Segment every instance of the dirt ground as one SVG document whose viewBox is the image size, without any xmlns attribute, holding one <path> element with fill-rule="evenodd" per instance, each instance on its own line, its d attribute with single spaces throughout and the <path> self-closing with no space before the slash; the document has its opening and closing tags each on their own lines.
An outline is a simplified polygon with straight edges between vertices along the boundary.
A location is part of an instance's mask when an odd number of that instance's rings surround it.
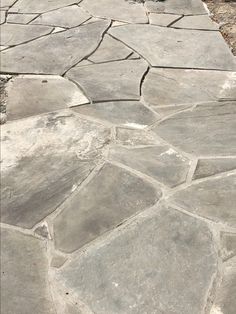
<svg viewBox="0 0 236 314">
<path fill-rule="evenodd" d="M 208 8 L 212 15 L 212 19 L 216 21 L 220 25 L 220 29 L 225 39 L 232 49 L 233 54 L 236 55 L 236 0 L 204 0 L 208 7 Z"/>
</svg>

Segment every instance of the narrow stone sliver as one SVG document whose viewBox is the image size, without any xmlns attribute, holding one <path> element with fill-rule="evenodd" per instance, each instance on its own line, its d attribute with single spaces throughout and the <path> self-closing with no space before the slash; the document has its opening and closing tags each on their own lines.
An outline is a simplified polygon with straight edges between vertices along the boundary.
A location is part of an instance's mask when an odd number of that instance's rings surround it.
<svg viewBox="0 0 236 314">
<path fill-rule="evenodd" d="M 219 32 L 219 26 L 213 22 L 201 0 L 167 0 L 163 1 L 147 0 L 77 0 L 38 1 L 34 0 L 2 0 L 0 5 L 2 34 L 0 47 L 1 69 L 0 83 L 1 99 L 1 312 L 12 314 L 170 314 L 235 314 L 236 248 L 236 118 L 236 73 L 235 58 Z"/>
</svg>

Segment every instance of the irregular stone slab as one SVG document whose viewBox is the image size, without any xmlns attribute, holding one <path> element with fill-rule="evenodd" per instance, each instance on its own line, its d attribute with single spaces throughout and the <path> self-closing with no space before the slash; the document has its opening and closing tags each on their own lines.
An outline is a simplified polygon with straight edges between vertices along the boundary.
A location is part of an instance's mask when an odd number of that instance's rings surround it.
<svg viewBox="0 0 236 314">
<path fill-rule="evenodd" d="M 150 110 L 139 102 L 133 101 L 123 101 L 119 102 L 110 102 L 98 103 L 84 106 L 80 106 L 73 108 L 76 112 L 86 115 L 91 116 L 95 118 L 100 119 L 113 124 L 118 125 L 128 126 L 136 128 L 144 128 L 158 120 L 158 116 L 156 115 Z"/>
<path fill-rule="evenodd" d="M 180 148 L 186 152 L 202 156 L 211 155 L 225 156 L 232 155 L 236 155 L 236 133 L 231 130 L 235 130 L 236 107 L 234 102 L 219 103 L 218 102 L 200 105 L 193 109 L 178 113 L 175 115 L 168 118 L 159 124 L 154 130 L 158 135 L 176 147 Z"/>
<path fill-rule="evenodd" d="M 8 120 L 13 120 L 22 118 L 47 112 L 50 112 L 69 107 L 87 103 L 90 102 L 79 88 L 79 87 L 70 81 L 59 76 L 21 75 L 8 82 L 7 89 L 8 96 L 7 101 L 7 108 Z"/>
<path fill-rule="evenodd" d="M 139 100 L 140 96 L 140 83 L 143 75 L 147 68 L 146 62 L 142 60 L 126 60 L 124 61 L 118 61 L 101 64 L 90 65 L 83 67 L 75 67 L 67 73 L 68 77 L 78 82 L 90 99 L 94 101 L 115 100 Z"/>
<path fill-rule="evenodd" d="M 174 21 L 178 20 L 181 16 L 182 15 L 166 14 L 161 14 L 151 13 L 149 14 L 149 18 L 150 24 L 152 24 L 162 26 L 166 26 L 166 27 L 173 23 Z"/>
<path fill-rule="evenodd" d="M 235 64 L 233 56 L 229 48 L 220 33 L 214 31 L 212 32 L 205 32 L 197 30 L 191 30 L 167 28 L 150 25 L 126 25 L 118 27 L 112 28 L 108 31 L 111 35 L 120 40 L 136 51 L 147 60 L 152 66 L 165 67 L 194 68 L 206 69 L 233 70 L 235 69 Z M 206 55 L 206 51 L 211 51 L 210 56 Z"/>
<path fill-rule="evenodd" d="M 155 133 L 154 133 L 150 131 L 131 129 L 130 129 L 118 127 L 116 129 L 116 141 L 118 144 L 135 146 L 133 145 L 151 145 L 160 144 L 159 140 L 156 138 Z"/>
<path fill-rule="evenodd" d="M 236 100 L 236 72 L 209 71 L 174 69 L 151 69 L 148 73 L 144 81 L 142 92 L 145 102 L 152 106 L 155 106 L 191 104 L 221 99 Z"/>
<path fill-rule="evenodd" d="M 6 12 L 4 11 L 0 11 L 0 25 L 4 23 L 5 23 L 6 19 Z"/>
<path fill-rule="evenodd" d="M 22 43 L 27 42 L 42 36 L 45 35 L 50 34 L 53 29 L 50 27 L 41 25 L 37 26 L 30 25 L 10 24 L 5 24 L 1 26 L 1 44 L 10 46 L 22 44 Z"/>
<path fill-rule="evenodd" d="M 221 251 L 223 261 L 227 260 L 235 256 L 236 256 L 236 234 L 223 232 L 222 234 L 221 232 L 221 241 L 222 253 Z"/>
<path fill-rule="evenodd" d="M 148 21 L 145 10 L 142 4 L 138 3 L 130 3 L 124 0 L 101 0 L 98 2 L 91 0 L 85 0 L 81 2 L 81 6 L 91 13 L 92 16 L 105 18 L 131 23 L 147 23 Z"/>
<path fill-rule="evenodd" d="M 211 18 L 207 15 L 201 15 L 197 16 L 184 16 L 184 17 L 173 24 L 172 27 L 177 28 L 195 29 L 204 30 L 219 30 L 219 28 L 218 24 L 211 20 Z"/>
<path fill-rule="evenodd" d="M 69 28 L 77 26 L 81 24 L 90 18 L 91 16 L 79 7 L 77 5 L 73 5 L 67 7 L 61 8 L 57 10 L 45 13 L 41 15 L 31 23 L 34 24 L 39 24 L 55 26 Z"/>
<path fill-rule="evenodd" d="M 160 145 L 158 146 L 147 147 L 139 148 L 131 148 L 119 147 L 111 148 L 109 154 L 109 158 L 116 161 L 145 174 L 170 187 L 173 187 L 182 183 L 185 182 L 189 169 L 190 164 L 189 160 L 181 155 L 176 151 L 172 149 L 166 145 Z"/>
<path fill-rule="evenodd" d="M 230 226 L 235 227 L 236 225 L 236 213 L 235 208 L 236 196 L 235 192 L 236 184 L 236 176 L 234 175 L 224 177 L 193 184 L 189 187 L 177 192 L 171 197 L 170 196 L 170 201 L 178 203 L 182 207 L 183 207 L 188 211 L 193 213 L 215 221 L 225 223 Z"/>
<path fill-rule="evenodd" d="M 177 0 L 179 1 L 173 0 L 165 0 L 164 2 L 160 2 L 150 0 L 145 2 L 146 7 L 149 12 L 162 13 L 166 13 L 181 14 L 188 15 L 188 14 L 192 15 L 203 14 L 207 14 L 206 10 L 205 9 L 201 0 Z"/>
<path fill-rule="evenodd" d="M 1 231 L 1 276 L 1 309 L 2 313 L 19 313 L 30 314 L 34 313 L 41 314 L 54 314 L 56 313 L 51 296 L 47 275 L 48 275 L 48 263 L 46 255 L 46 248 L 44 242 L 33 237 L 16 231 L 2 228 Z"/>
<path fill-rule="evenodd" d="M 73 194 L 73 196 L 64 203 L 62 212 L 55 218 L 54 229 L 55 235 L 56 247 L 61 250 L 67 252 L 71 252 L 82 247 L 82 246 L 115 227 L 131 216 L 155 204 L 161 195 L 161 190 L 155 190 L 153 186 L 146 182 L 142 179 L 123 169 L 110 164 L 105 164 L 98 174 L 81 190 Z"/>
<path fill-rule="evenodd" d="M 209 159 L 201 159 L 198 161 L 196 169 L 193 178 L 196 179 L 207 177 L 213 175 L 224 172 L 230 171 L 236 169 L 236 158 L 213 158 Z"/>
<path fill-rule="evenodd" d="M 225 268 L 223 274 L 223 279 L 221 284 L 216 294 L 215 301 L 211 310 L 210 314 L 218 313 L 233 314 L 235 313 L 236 305 L 235 294 L 236 296 L 236 258 L 233 259 L 226 263 Z"/>
<path fill-rule="evenodd" d="M 101 149 L 109 140 L 109 130 L 97 124 L 83 120 L 73 114 L 73 112 L 64 110 L 60 112 L 52 113 L 37 117 L 32 117 L 25 120 L 18 120 L 13 123 L 5 124 L 1 129 L 2 140 L 1 149 L 2 156 L 1 171 L 2 195 L 1 210 L 3 222 L 27 228 L 31 228 L 37 223 L 56 209 L 88 175 L 94 167 L 94 160 L 100 158 L 101 154 Z"/>
<path fill-rule="evenodd" d="M 42 13 L 61 8 L 62 7 L 68 6 L 75 3 L 75 0 L 48 0 L 44 1 L 32 0 L 18 0 L 13 6 L 10 10 L 10 12 L 25 13 Z M 79 2 L 81 1 L 76 1 Z"/>
<path fill-rule="evenodd" d="M 120 42 L 114 39 L 108 35 L 105 35 L 103 40 L 101 44 L 95 52 L 90 56 L 89 57 L 90 60 L 96 63 L 102 62 L 120 60 L 125 59 L 133 52 L 130 49 Z"/>
<path fill-rule="evenodd" d="M 102 37 L 103 33 L 110 24 L 106 21 L 99 22 L 90 24 L 75 28 L 62 32 L 52 34 L 14 48 L 1 52 L 1 71 L 11 73 L 26 73 L 49 74 L 62 74 L 76 64 L 97 47 Z M 71 53 L 76 50 L 76 53 Z"/>
<path fill-rule="evenodd" d="M 37 17 L 37 14 L 22 14 L 8 13 L 7 17 L 7 21 L 8 23 L 23 24 L 27 24 L 31 21 L 36 17 Z"/>
<path fill-rule="evenodd" d="M 154 313 L 158 314 L 165 313 L 197 314 L 202 313 L 205 305 L 205 296 L 208 292 L 217 266 L 217 257 L 213 247 L 212 238 L 206 224 L 199 220 L 178 212 L 171 208 L 156 208 L 152 211 L 145 211 L 139 219 L 102 240 L 74 257 L 71 262 L 57 272 L 58 281 L 66 282 L 76 295 L 91 308 L 91 311 L 97 314 L 110 313 L 116 314 L 131 313 L 139 314 L 148 313 Z"/>
<path fill-rule="evenodd" d="M 9 7 L 17 0 L 1 0 L 0 7 L 3 8 L 1 7 L 5 8 L 3 7 Z"/>
</svg>

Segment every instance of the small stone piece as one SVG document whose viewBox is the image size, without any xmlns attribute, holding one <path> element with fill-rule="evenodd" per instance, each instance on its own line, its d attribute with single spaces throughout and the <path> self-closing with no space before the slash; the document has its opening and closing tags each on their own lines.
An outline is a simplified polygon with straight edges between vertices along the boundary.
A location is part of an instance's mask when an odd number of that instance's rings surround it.
<svg viewBox="0 0 236 314">
<path fill-rule="evenodd" d="M 67 258 L 65 256 L 61 255 L 55 253 L 52 258 L 50 266 L 55 268 L 59 268 L 64 265 L 64 264 L 67 260 Z"/>
<path fill-rule="evenodd" d="M 5 24 L 1 26 L 1 44 L 10 46 L 22 44 L 22 43 L 33 40 L 44 35 L 50 34 L 52 30 L 52 27 L 45 26 L 41 25 L 36 26 L 32 25 L 10 24 Z"/>
<path fill-rule="evenodd" d="M 134 148 L 116 147 L 110 149 L 109 158 L 145 174 L 170 187 L 173 187 L 182 183 L 185 182 L 189 169 L 190 164 L 189 160 L 181 155 L 176 151 L 172 149 L 166 145 L 160 145 L 158 146 L 147 147 L 141 148 Z"/>
<path fill-rule="evenodd" d="M 7 17 L 7 21 L 8 23 L 23 24 L 27 24 L 31 21 L 36 17 L 37 17 L 37 14 L 22 14 L 8 13 Z"/>
<path fill-rule="evenodd" d="M 11 7 L 10 12 L 25 13 L 42 13 L 58 9 L 62 7 L 68 6 L 75 3 L 75 0 L 48 0 L 41 1 L 35 0 L 19 0 Z"/>
<path fill-rule="evenodd" d="M 200 69 L 227 70 L 233 70 L 236 68 L 233 56 L 222 36 L 219 32 L 212 31 L 206 32 L 195 30 L 178 29 L 155 26 L 153 25 L 131 24 L 112 28 L 108 31 L 112 36 L 123 42 L 142 56 L 153 66 L 164 67 Z M 206 51 L 211 51 L 210 55 L 206 55 Z"/>
<path fill-rule="evenodd" d="M 235 209 L 236 199 L 236 195 L 235 191 L 236 187 L 236 176 L 234 175 L 224 177 L 206 181 L 191 185 L 191 186 L 177 192 L 171 197 L 170 196 L 170 201 L 174 202 L 188 211 L 193 213 L 215 221 L 227 224 L 227 225 L 236 228 L 236 213 Z"/>
<path fill-rule="evenodd" d="M 220 173 L 230 171 L 236 169 L 236 158 L 212 158 L 210 159 L 201 159 L 199 160 L 193 177 L 194 179 L 198 179 L 206 177 Z"/>
<path fill-rule="evenodd" d="M 19 232 L 7 229 L 2 229 L 1 232 L 1 309 L 2 313 L 19 313 L 30 314 L 34 313 L 41 314 L 54 314 L 56 313 L 51 296 L 50 289 L 47 276 L 48 272 L 48 264 L 46 254 L 46 248 L 44 242 L 31 236 L 23 234 Z"/>
<path fill-rule="evenodd" d="M 78 299 L 83 300 L 93 313 L 100 314 L 108 313 L 117 314 L 171 313 L 192 314 L 204 313 L 205 301 L 217 269 L 217 257 L 212 240 L 212 236 L 206 224 L 200 220 L 178 212 L 172 208 L 156 207 L 151 211 L 146 211 L 127 227 L 115 232 L 93 245 L 75 255 L 71 262 L 70 262 L 57 272 L 58 282 L 67 283 L 68 287 L 72 289 Z"/>
<path fill-rule="evenodd" d="M 0 25 L 4 23 L 5 23 L 6 19 L 6 12 L 4 11 L 0 11 Z"/>
<path fill-rule="evenodd" d="M 79 7 L 76 5 L 65 7 L 60 9 L 45 13 L 41 15 L 31 23 L 34 24 L 40 24 L 60 27 L 69 28 L 77 26 L 81 24 L 90 18 L 91 16 Z"/>
<path fill-rule="evenodd" d="M 80 89 L 75 84 L 68 80 L 59 76 L 21 75 L 8 82 L 7 89 L 8 94 L 7 103 L 7 112 L 9 120 L 13 120 L 27 117 L 57 110 L 88 103 L 89 101 Z"/>
<path fill-rule="evenodd" d="M 181 15 L 167 14 L 162 14 L 150 13 L 149 16 L 150 24 L 161 26 L 163 26 L 167 27 L 168 26 L 175 21 L 181 17 Z"/>
<path fill-rule="evenodd" d="M 89 105 L 74 107 L 73 110 L 84 115 L 91 116 L 98 119 L 104 120 L 109 123 L 140 129 L 144 128 L 158 120 L 158 116 L 154 116 L 156 115 L 146 107 L 139 102 L 133 101 L 117 101 L 115 102 L 104 102 Z"/>
<path fill-rule="evenodd" d="M 109 35 L 105 35 L 103 40 L 99 47 L 98 48 L 89 58 L 92 62 L 96 63 L 103 62 L 119 60 L 125 59 L 133 52 L 130 49 L 120 42 L 114 39 L 110 36 Z"/>
<path fill-rule="evenodd" d="M 201 15 L 197 16 L 185 16 L 172 25 L 171 26 L 171 27 L 178 28 L 195 29 L 202 30 L 219 30 L 219 26 L 214 22 L 211 19 L 208 15 Z"/>
<path fill-rule="evenodd" d="M 176 1 L 176 0 L 155 1 L 152 0 L 148 0 L 144 2 L 147 9 L 149 12 L 162 13 L 182 14 L 186 15 L 191 14 L 189 15 L 206 14 L 208 13 L 206 11 L 201 0 L 190 0 L 192 1 L 186 0 L 180 0 Z"/>
<path fill-rule="evenodd" d="M 202 102 L 220 100 L 236 100 L 236 73 L 234 72 L 189 70 L 177 69 L 152 69 L 148 72 L 143 85 L 142 92 L 145 102 L 152 106 L 177 105 L 189 104 L 191 105 Z"/>
<path fill-rule="evenodd" d="M 137 145 L 151 145 L 160 144 L 160 142 L 156 137 L 155 133 L 154 133 L 150 131 L 148 132 L 144 130 L 130 129 L 117 127 L 116 130 L 116 140 L 118 144 L 134 146 Z"/>
<path fill-rule="evenodd" d="M 88 96 L 88 97 L 97 102 L 107 100 L 139 100 L 140 96 L 140 83 L 143 75 L 147 68 L 146 62 L 142 60 L 126 60 L 124 61 L 118 61 L 100 64 L 96 64 L 83 67 L 76 67 L 70 70 L 67 74 L 68 77 L 79 83 Z"/>
<path fill-rule="evenodd" d="M 1 71 L 8 73 L 25 73 L 48 74 L 62 74 L 76 64 L 86 56 L 95 50 L 101 40 L 103 33 L 110 24 L 106 21 L 102 21 L 78 27 L 62 32 L 56 33 L 37 39 L 33 41 L 5 51 L 1 52 Z M 33 27 L 38 28 L 38 26 L 34 25 L 30 26 Z M 72 53 L 75 49 L 77 53 Z"/>
<path fill-rule="evenodd" d="M 221 241 L 222 253 L 222 257 L 223 261 L 227 260 L 235 256 L 236 256 L 236 234 L 223 232 L 221 235 Z"/>
<path fill-rule="evenodd" d="M 45 221 L 37 227 L 34 231 L 36 234 L 42 237 L 47 239 L 51 239 L 51 236 L 49 230 L 48 225 L 46 221 Z"/>
<path fill-rule="evenodd" d="M 161 195 L 161 190 L 155 190 L 154 187 L 144 180 L 121 168 L 110 164 L 105 164 L 98 174 L 84 187 L 64 203 L 62 212 L 55 218 L 54 228 L 56 247 L 65 252 L 70 252 L 74 251 L 108 231 L 114 228 L 128 218 L 149 207 L 155 204 Z"/>
<path fill-rule="evenodd" d="M 145 10 L 142 3 L 134 3 L 136 2 L 131 3 L 125 0 L 99 0 L 99 2 L 92 0 L 84 0 L 81 2 L 81 6 L 91 13 L 95 17 L 100 17 L 131 23 L 147 23 L 148 21 Z"/>
<path fill-rule="evenodd" d="M 193 109 L 178 113 L 161 122 L 154 130 L 156 134 L 164 139 L 176 147 L 191 154 L 206 156 L 209 155 L 221 156 L 236 155 L 236 133 L 231 130 L 235 130 L 236 106 L 234 102 L 212 102 L 212 103 L 200 105 Z"/>
</svg>

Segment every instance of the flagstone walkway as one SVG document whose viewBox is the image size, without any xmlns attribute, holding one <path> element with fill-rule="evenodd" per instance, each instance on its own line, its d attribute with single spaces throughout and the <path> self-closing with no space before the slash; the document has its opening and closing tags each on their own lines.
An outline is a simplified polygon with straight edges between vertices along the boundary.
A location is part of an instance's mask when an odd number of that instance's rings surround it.
<svg viewBox="0 0 236 314">
<path fill-rule="evenodd" d="M 236 84 L 235 59 L 218 30 L 218 26 L 209 18 L 206 8 L 200 0 L 133 1 L 127 0 L 1 0 L 1 72 L 5 82 L 7 121 L 1 128 L 2 173 L 1 184 L 1 278 L 1 314 L 235 314 L 236 303 Z"/>
</svg>

